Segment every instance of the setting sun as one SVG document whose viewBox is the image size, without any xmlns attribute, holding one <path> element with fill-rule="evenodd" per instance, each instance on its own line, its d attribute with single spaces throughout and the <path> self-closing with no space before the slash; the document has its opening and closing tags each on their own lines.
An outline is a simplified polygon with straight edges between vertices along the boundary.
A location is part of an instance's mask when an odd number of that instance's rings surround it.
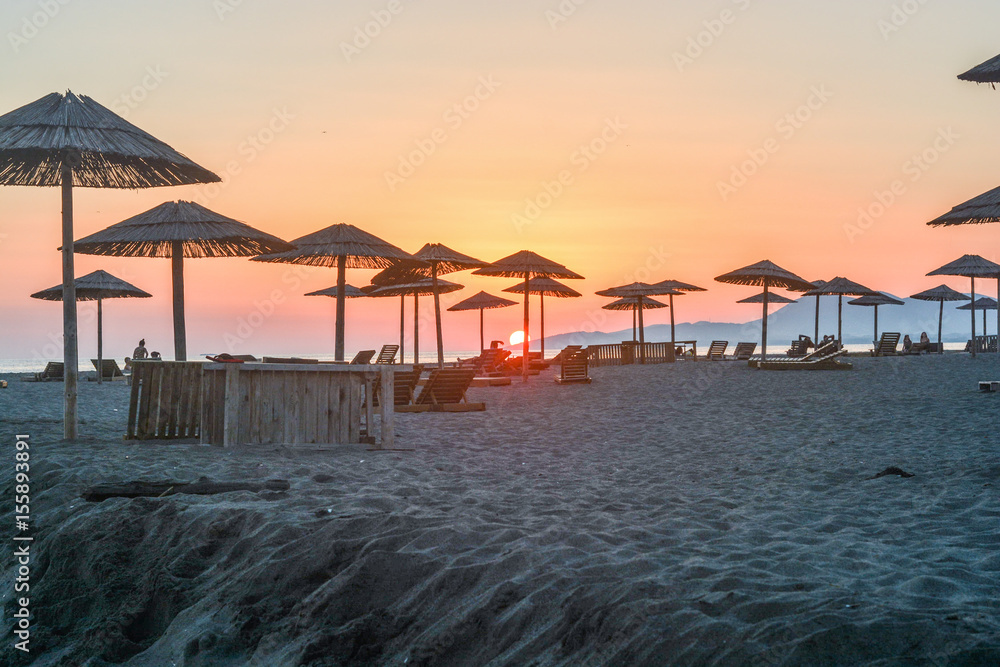
<svg viewBox="0 0 1000 667">
<path fill-rule="evenodd" d="M 524 340 L 524 335 L 523 331 L 518 330 L 510 334 L 509 340 L 510 346 L 516 346 L 522 344 Z M 529 340 L 530 342 L 530 335 Z"/>
</svg>

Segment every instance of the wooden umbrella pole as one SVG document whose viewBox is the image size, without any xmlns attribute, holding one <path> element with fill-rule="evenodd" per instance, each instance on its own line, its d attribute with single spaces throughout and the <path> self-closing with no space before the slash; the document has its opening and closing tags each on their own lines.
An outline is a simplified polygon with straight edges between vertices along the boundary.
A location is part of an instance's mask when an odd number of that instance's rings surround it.
<svg viewBox="0 0 1000 667">
<path fill-rule="evenodd" d="M 876 346 L 878 343 L 879 338 L 878 331 L 878 306 L 876 303 L 874 306 L 874 336 L 873 340 Z"/>
<path fill-rule="evenodd" d="M 633 327 L 632 325 L 633 331 L 633 342 L 637 342 L 637 309 L 636 305 L 633 305 Z"/>
<path fill-rule="evenodd" d="M 484 349 L 484 308 L 479 308 L 480 316 L 480 351 L 481 353 Z"/>
<path fill-rule="evenodd" d="M 944 301 L 942 298 L 939 302 L 939 316 L 938 339 L 938 353 L 941 354 L 943 353 L 942 346 L 942 333 L 943 311 L 943 305 Z"/>
<path fill-rule="evenodd" d="M 442 327 L 438 287 L 437 270 L 437 262 L 432 262 L 432 287 L 434 303 L 437 348 L 438 364 L 439 368 L 443 368 L 443 342 Z"/>
<path fill-rule="evenodd" d="M 523 382 L 527 382 L 529 366 L 528 351 L 529 353 L 529 338 L 528 334 L 529 326 L 529 280 L 530 274 L 525 271 L 524 278 L 524 295 L 523 318 L 522 365 L 522 374 Z"/>
<path fill-rule="evenodd" d="M 638 312 L 639 342 L 640 353 L 640 364 L 645 364 L 646 360 L 645 356 L 644 331 L 642 297 L 641 296 L 637 298 L 638 306 L 637 308 Z"/>
<path fill-rule="evenodd" d="M 763 369 L 763 363 L 766 362 L 767 340 L 767 324 L 768 302 L 768 286 L 767 279 L 765 278 L 763 287 L 762 312 L 762 347 L 761 364 L 758 365 L 758 369 Z"/>
<path fill-rule="evenodd" d="M 974 308 L 970 309 L 971 317 L 971 356 L 976 357 L 976 341 Z M 974 277 L 970 277 L 971 283 L 971 299 L 970 303 L 974 303 L 976 299 L 975 294 Z"/>
<path fill-rule="evenodd" d="M 671 322 L 671 346 L 672 350 L 676 350 L 675 337 L 675 321 L 674 314 L 673 293 L 669 297 L 670 318 Z"/>
<path fill-rule="evenodd" d="M 78 161 L 78 155 L 74 152 L 65 155 L 61 170 L 62 215 L 62 262 L 63 284 L 64 370 L 64 437 L 69 440 L 78 438 L 77 421 L 78 359 L 77 315 L 74 267 L 73 210 L 72 201 L 72 162 Z"/>
<path fill-rule="evenodd" d="M 541 358 L 544 362 L 545 356 L 545 349 L 544 310 L 544 294 L 540 294 L 540 342 Z"/>
<path fill-rule="evenodd" d="M 414 291 L 414 314 L 413 318 L 414 334 L 414 350 L 413 352 L 414 364 L 419 364 L 419 302 L 418 304 L 419 295 Z"/>
<path fill-rule="evenodd" d="M 404 363 L 405 359 L 405 350 L 404 346 L 405 332 L 404 326 L 405 316 L 405 295 L 400 295 L 401 302 L 400 315 L 400 348 L 399 352 L 400 363 Z"/>
<path fill-rule="evenodd" d="M 336 308 L 335 337 L 335 361 L 344 361 L 345 316 L 346 266 L 347 257 L 340 254 L 337 258 L 337 285 Z"/>
<path fill-rule="evenodd" d="M 183 241 L 171 241 L 171 258 L 173 301 L 173 318 L 175 361 L 186 361 L 186 336 L 184 302 L 183 259 Z"/>
<path fill-rule="evenodd" d="M 1000 274 L 997 277 L 997 300 L 998 304 L 997 313 L 997 344 L 995 352 L 1000 356 Z"/>
<path fill-rule="evenodd" d="M 814 339 L 814 344 L 818 345 L 819 337 L 819 309 L 820 295 L 815 295 L 816 301 L 815 316 Z"/>
<path fill-rule="evenodd" d="M 97 381 L 100 385 L 103 381 L 103 344 L 102 340 L 103 336 L 102 327 L 102 298 L 97 298 L 97 347 L 98 369 L 98 377 Z"/>
<path fill-rule="evenodd" d="M 842 336 L 842 295 L 838 294 L 838 333 L 837 337 L 838 345 L 838 350 L 843 349 Z"/>
</svg>

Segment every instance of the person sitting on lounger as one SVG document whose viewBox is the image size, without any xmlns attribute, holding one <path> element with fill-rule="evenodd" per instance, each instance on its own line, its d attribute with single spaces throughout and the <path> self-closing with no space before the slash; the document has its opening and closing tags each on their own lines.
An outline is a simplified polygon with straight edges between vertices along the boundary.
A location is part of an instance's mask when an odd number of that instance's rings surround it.
<svg viewBox="0 0 1000 667">
<path fill-rule="evenodd" d="M 150 356 L 151 361 L 152 360 L 162 360 L 160 353 L 157 351 L 153 351 Z"/>
<path fill-rule="evenodd" d="M 930 344 L 930 340 L 927 333 L 923 331 L 920 335 L 920 344 L 925 347 Z"/>
<path fill-rule="evenodd" d="M 912 342 L 908 334 L 904 336 L 902 344 L 902 352 L 905 354 L 909 352 L 912 347 Z"/>
<path fill-rule="evenodd" d="M 148 358 L 149 355 L 145 346 L 145 340 L 141 339 L 138 345 L 133 352 L 132 357 L 133 360 L 142 360 Z"/>
</svg>

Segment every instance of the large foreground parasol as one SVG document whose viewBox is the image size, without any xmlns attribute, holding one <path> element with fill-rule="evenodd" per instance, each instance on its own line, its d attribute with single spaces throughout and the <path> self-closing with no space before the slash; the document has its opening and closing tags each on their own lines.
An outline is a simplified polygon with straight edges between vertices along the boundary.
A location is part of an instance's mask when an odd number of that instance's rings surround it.
<svg viewBox="0 0 1000 667">
<path fill-rule="evenodd" d="M 62 238 L 64 365 L 64 435 L 68 440 L 77 438 L 78 346 L 74 273 L 73 224 L 73 186 L 130 189 L 215 182 L 221 179 L 154 137 L 126 121 L 90 98 L 67 91 L 64 95 L 53 93 L 0 117 L 0 185 L 62 186 Z"/>
</svg>

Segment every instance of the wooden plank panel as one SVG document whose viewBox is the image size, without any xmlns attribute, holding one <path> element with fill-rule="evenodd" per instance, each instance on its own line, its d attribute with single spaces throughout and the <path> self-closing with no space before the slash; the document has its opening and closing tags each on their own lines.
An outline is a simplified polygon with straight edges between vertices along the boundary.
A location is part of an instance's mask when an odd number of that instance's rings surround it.
<svg viewBox="0 0 1000 667">
<path fill-rule="evenodd" d="M 239 415 L 239 364 L 229 364 L 225 371 L 225 380 L 223 428 L 223 443 L 225 447 L 232 447 L 237 445 L 236 437 L 238 433 Z"/>
<path fill-rule="evenodd" d="M 315 443 L 317 434 L 317 404 L 316 404 L 318 385 L 322 380 L 322 373 L 300 373 L 300 379 L 302 410 L 301 436 L 304 443 Z"/>
<path fill-rule="evenodd" d="M 395 412 L 394 401 L 385 401 L 382 407 L 381 416 L 381 433 L 380 448 L 394 448 L 394 416 Z M 381 396 L 395 396 L 395 373 L 394 369 L 390 367 L 381 369 Z"/>
<path fill-rule="evenodd" d="M 329 403 L 330 397 L 330 387 L 332 380 L 332 375 L 325 373 L 317 373 L 317 382 L 318 388 L 317 392 L 316 437 L 315 442 L 319 444 L 326 444 L 330 442 L 330 407 Z"/>
</svg>

